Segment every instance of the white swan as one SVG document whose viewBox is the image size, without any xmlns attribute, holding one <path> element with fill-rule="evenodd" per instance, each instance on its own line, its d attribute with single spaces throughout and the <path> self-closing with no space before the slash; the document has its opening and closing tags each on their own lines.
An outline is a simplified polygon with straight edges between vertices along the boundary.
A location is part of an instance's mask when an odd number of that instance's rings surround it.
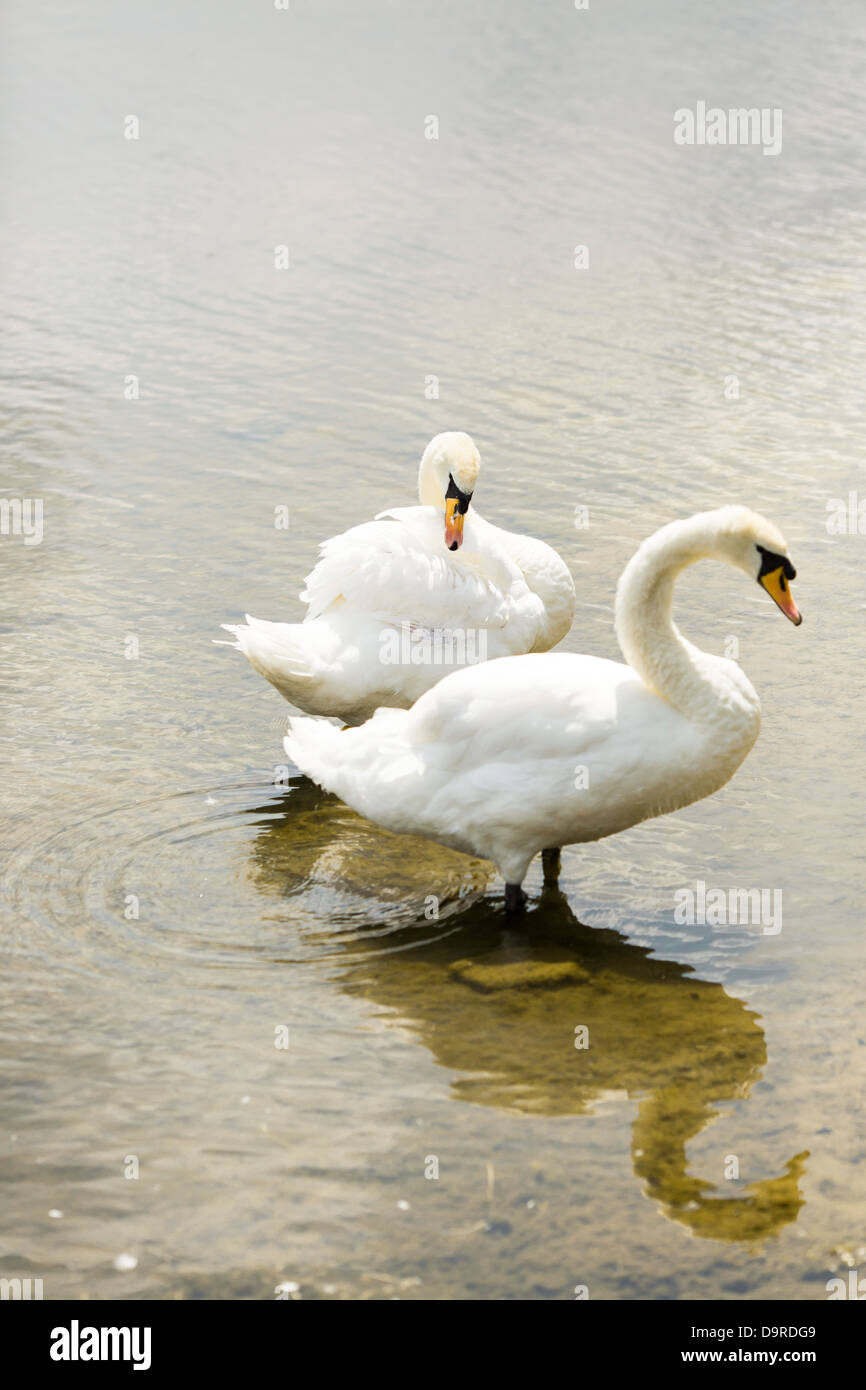
<svg viewBox="0 0 866 1390">
<path fill-rule="evenodd" d="M 480 457 L 471 437 L 461 431 L 438 434 L 423 451 L 418 480 L 420 506 L 390 510 L 325 542 L 301 596 L 310 606 L 302 624 L 269 623 L 247 616 L 245 626 L 224 625 L 254 668 L 290 702 L 308 713 L 338 717 L 348 724 L 360 724 L 380 706 L 408 707 L 448 672 L 489 658 L 550 649 L 569 631 L 574 613 L 574 584 L 568 568 L 552 548 L 539 540 L 507 532 L 484 521 L 470 505 L 480 469 Z"/>
<path fill-rule="evenodd" d="M 557 654 L 512 657 L 451 674 L 421 698 L 410 711 L 381 710 L 362 728 L 341 731 L 321 721 L 293 718 L 284 748 L 302 771 L 365 816 L 392 831 L 413 833 L 495 862 L 506 882 L 506 908 L 517 909 L 526 901 L 520 885 L 535 854 L 545 850 L 545 869 L 556 869 L 559 845 L 597 840 L 706 797 L 728 781 L 754 744 L 760 725 L 759 697 L 737 663 L 701 651 L 682 637 L 671 618 L 674 580 L 685 567 L 704 557 L 726 561 L 759 581 L 793 623 L 802 621 L 787 584 L 795 575 L 782 536 L 768 521 L 744 508 L 731 506 L 669 524 L 645 541 L 626 567 L 616 593 L 616 631 L 627 665 L 583 655 Z"/>
</svg>

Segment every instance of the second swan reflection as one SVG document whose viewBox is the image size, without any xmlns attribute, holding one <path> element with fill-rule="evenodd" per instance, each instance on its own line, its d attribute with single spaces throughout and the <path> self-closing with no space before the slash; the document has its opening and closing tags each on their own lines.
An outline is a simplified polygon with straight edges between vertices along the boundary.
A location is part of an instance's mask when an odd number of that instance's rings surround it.
<svg viewBox="0 0 866 1390">
<path fill-rule="evenodd" d="M 333 965 L 335 940 L 345 954 L 339 987 L 394 1011 L 402 1029 L 408 1025 L 438 1064 L 455 1074 L 451 1094 L 460 1102 L 493 1107 L 519 1117 L 587 1115 L 613 1093 L 638 1104 L 630 1145 L 634 1173 L 665 1215 L 701 1237 L 749 1244 L 765 1239 L 795 1220 L 802 1204 L 799 1183 L 808 1153 L 794 1155 L 780 1174 L 738 1184 L 730 1195 L 716 1195 L 721 1183 L 690 1174 L 685 1146 L 718 1116 L 720 1103 L 749 1098 L 768 1057 L 758 1017 L 717 983 L 699 979 L 688 965 L 657 959 L 613 930 L 587 927 L 576 918 L 563 891 L 548 884 L 532 914 L 532 930 L 505 930 L 502 904 L 482 896 L 493 866 L 460 856 L 427 841 L 384 834 L 310 783 L 300 779 L 289 790 L 278 814 L 269 802 L 251 853 L 254 882 L 273 904 L 274 925 L 326 950 Z M 574 1048 L 575 1025 L 589 1029 L 590 1048 Z M 442 904 L 438 921 L 424 917 L 431 894 Z"/>
</svg>

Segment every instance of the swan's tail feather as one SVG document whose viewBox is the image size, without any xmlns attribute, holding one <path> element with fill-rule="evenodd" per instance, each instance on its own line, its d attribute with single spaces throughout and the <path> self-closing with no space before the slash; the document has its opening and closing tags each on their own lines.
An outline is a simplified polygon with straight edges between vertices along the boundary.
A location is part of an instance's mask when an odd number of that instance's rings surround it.
<svg viewBox="0 0 866 1390">
<path fill-rule="evenodd" d="M 238 649 L 245 655 L 254 669 L 277 688 L 287 699 L 292 699 L 294 686 L 312 680 L 313 673 L 305 647 L 302 625 L 273 623 L 247 616 L 244 624 L 225 624 L 221 626 L 235 638 L 234 642 L 216 641 L 216 645 L 224 645 Z"/>
<path fill-rule="evenodd" d="M 284 748 L 290 760 L 307 776 L 325 790 L 338 791 L 340 757 L 338 740 L 345 739 L 344 731 L 329 721 L 313 717 L 295 716 L 288 719 L 288 733 L 283 741 Z"/>
</svg>

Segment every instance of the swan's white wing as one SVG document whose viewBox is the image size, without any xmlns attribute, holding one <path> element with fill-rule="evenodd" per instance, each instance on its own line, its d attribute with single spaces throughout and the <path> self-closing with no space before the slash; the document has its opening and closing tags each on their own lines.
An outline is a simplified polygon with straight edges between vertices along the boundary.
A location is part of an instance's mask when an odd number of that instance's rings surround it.
<svg viewBox="0 0 866 1390">
<path fill-rule="evenodd" d="M 665 715 L 669 707 L 647 690 L 628 666 L 598 658 L 560 653 L 549 653 L 489 662 L 448 676 L 427 692 L 407 715 L 406 736 L 413 745 L 439 745 L 444 756 L 446 748 L 456 765 L 501 758 L 522 761 L 561 755 L 566 748 L 570 756 L 605 741 L 621 722 L 623 699 L 630 701 L 632 718 L 639 724 L 643 713 L 649 722 Z"/>
<path fill-rule="evenodd" d="M 384 514 L 325 542 L 320 548 L 320 560 L 307 579 L 301 596 L 309 605 L 308 620 L 322 615 L 338 600 L 365 616 L 396 625 L 405 623 L 424 628 L 503 628 L 514 617 L 519 605 L 536 604 L 516 566 L 507 563 L 475 565 L 471 545 L 465 557 L 458 551 L 456 558 L 444 549 L 441 518 L 433 508 L 415 507 Z"/>
<path fill-rule="evenodd" d="M 544 617 L 532 651 L 544 652 L 557 644 L 570 630 L 574 618 L 575 596 L 574 581 L 570 571 L 561 557 L 553 548 L 537 538 L 517 534 L 491 527 L 497 544 L 521 571 L 529 588 L 543 603 Z"/>
</svg>

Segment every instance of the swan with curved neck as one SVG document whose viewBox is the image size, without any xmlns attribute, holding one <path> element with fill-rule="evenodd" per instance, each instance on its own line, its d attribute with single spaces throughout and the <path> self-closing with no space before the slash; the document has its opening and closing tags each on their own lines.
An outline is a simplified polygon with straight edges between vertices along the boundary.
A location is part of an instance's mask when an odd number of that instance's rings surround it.
<svg viewBox="0 0 866 1390">
<path fill-rule="evenodd" d="M 546 870 L 555 871 L 560 846 L 600 839 L 708 796 L 729 780 L 753 746 L 760 727 L 760 701 L 738 663 L 702 651 L 683 637 L 672 620 L 673 584 L 684 569 L 705 557 L 726 562 L 759 583 L 794 625 L 802 621 L 788 587 L 795 574 L 782 535 L 770 522 L 743 507 L 726 507 L 665 526 L 641 545 L 621 576 L 616 597 L 616 631 L 627 664 L 568 654 L 514 656 L 457 672 L 444 679 L 407 711 L 381 710 L 363 727 L 340 733 L 316 720 L 292 719 L 284 747 L 304 773 L 388 830 L 425 836 L 465 852 L 494 860 L 506 882 L 506 908 L 517 909 L 526 901 L 521 885 L 533 857 L 543 850 Z"/>
<path fill-rule="evenodd" d="M 407 708 L 446 674 L 468 664 L 514 654 L 550 649 L 568 632 L 573 618 L 574 587 L 570 572 L 556 552 L 540 540 L 507 532 L 485 521 L 471 505 L 481 467 L 479 451 L 467 433 L 447 432 L 436 436 L 425 448 L 418 473 L 419 506 L 392 509 L 327 541 L 301 595 L 309 608 L 302 624 L 271 623 L 248 616 L 244 625 L 226 625 L 252 666 L 292 704 L 310 714 L 336 717 L 351 725 L 363 723 L 381 706 Z M 430 651 L 447 661 L 425 659 Z"/>
</svg>

